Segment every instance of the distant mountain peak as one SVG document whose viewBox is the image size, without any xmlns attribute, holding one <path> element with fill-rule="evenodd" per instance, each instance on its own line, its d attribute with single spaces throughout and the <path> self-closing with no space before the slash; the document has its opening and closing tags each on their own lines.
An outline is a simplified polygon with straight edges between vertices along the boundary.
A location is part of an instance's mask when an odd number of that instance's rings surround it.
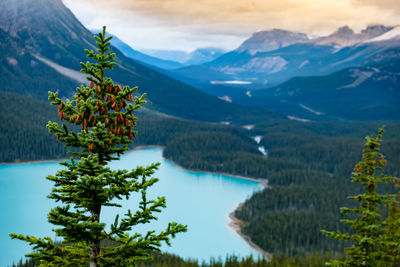
<svg viewBox="0 0 400 267">
<path fill-rule="evenodd" d="M 307 40 L 309 39 L 307 35 L 303 33 L 295 32 L 279 29 L 271 29 L 273 30 L 255 32 L 251 37 L 242 43 L 236 51 L 240 52 L 247 51 L 251 54 L 254 54 L 258 52 L 265 52 L 274 50 L 291 45 L 292 44 Z"/>
<path fill-rule="evenodd" d="M 341 27 L 333 33 L 327 36 L 314 39 L 310 42 L 320 45 L 332 45 L 334 44 L 340 47 L 347 46 L 351 46 L 356 44 L 361 43 L 381 35 L 391 30 L 394 27 L 389 27 L 382 25 L 371 25 L 357 34 L 349 27 L 347 25 Z"/>
<path fill-rule="evenodd" d="M 197 65 L 205 63 L 213 60 L 225 53 L 226 51 L 220 48 L 210 47 L 206 47 L 202 48 L 199 48 L 195 50 L 189 54 L 188 55 L 184 63 L 186 65 Z"/>
<path fill-rule="evenodd" d="M 387 32 L 393 29 L 395 27 L 391 26 L 386 26 L 378 24 L 374 24 L 376 25 L 370 25 L 365 29 L 361 31 L 361 34 L 371 34 L 375 35 L 375 37 Z"/>
<path fill-rule="evenodd" d="M 354 34 L 354 32 L 349 26 L 345 25 L 346 26 L 339 27 L 337 31 L 333 34 L 342 34 L 347 35 L 351 34 L 350 35 Z"/>
<path fill-rule="evenodd" d="M 381 36 L 393 30 L 394 28 L 393 26 L 375 25 L 371 25 L 366 28 L 367 29 L 362 30 L 360 34 L 361 36 L 362 42 L 368 41 Z"/>
</svg>

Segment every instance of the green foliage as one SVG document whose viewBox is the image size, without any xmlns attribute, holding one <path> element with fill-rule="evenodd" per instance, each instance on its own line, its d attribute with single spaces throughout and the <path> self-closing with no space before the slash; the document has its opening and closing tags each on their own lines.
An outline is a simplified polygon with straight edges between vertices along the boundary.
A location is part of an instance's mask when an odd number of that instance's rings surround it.
<svg viewBox="0 0 400 267">
<path fill-rule="evenodd" d="M 386 222 L 386 226 L 384 230 L 384 243 L 385 247 L 383 249 L 386 254 L 391 258 L 391 262 L 388 263 L 388 266 L 400 266 L 400 248 L 399 244 L 400 240 L 400 192 L 390 204 L 388 217 Z M 396 187 L 398 188 L 399 186 L 397 183 Z"/>
<path fill-rule="evenodd" d="M 251 257 L 241 258 L 234 256 L 227 256 L 225 260 L 217 259 L 212 259 L 208 262 L 199 263 L 198 261 L 189 259 L 183 259 L 178 256 L 165 253 L 151 252 L 154 259 L 152 262 L 147 262 L 139 263 L 137 267 L 145 267 L 149 266 L 154 267 L 296 267 L 319 267 L 323 265 L 325 261 L 332 256 L 329 254 L 325 254 L 313 253 L 309 255 L 298 255 L 290 258 L 286 256 L 275 256 L 268 260 L 264 259 L 255 259 Z M 12 266 L 14 267 L 31 267 L 38 266 L 38 264 L 31 260 L 25 261 Z"/>
<path fill-rule="evenodd" d="M 81 63 L 82 72 L 89 75 L 90 86 L 79 86 L 73 100 L 62 101 L 56 93 L 49 92 L 50 104 L 58 106 L 58 114 L 60 119 L 81 127 L 81 131 L 71 131 L 64 122 L 61 126 L 54 122 L 49 122 L 47 128 L 67 147 L 72 148 L 68 153 L 72 155 L 70 162 L 61 162 L 65 168 L 46 178 L 56 184 L 48 197 L 64 204 L 52 209 L 48 215 L 49 222 L 57 226 L 53 231 L 64 240 L 61 244 L 56 243 L 48 237 L 42 238 L 14 234 L 10 237 L 26 241 L 36 250 L 28 256 L 40 262 L 42 266 L 81 266 L 90 264 L 90 266 L 135 266 L 136 262 L 150 260 L 148 249 L 158 249 L 163 241 L 170 245 L 170 238 L 181 232 L 186 231 L 186 227 L 174 222 L 169 224 L 167 228 L 159 233 L 152 231 L 145 233 L 130 233 L 135 225 L 149 223 L 157 218 L 152 214 L 166 207 L 165 197 L 160 197 L 154 200 L 147 200 L 146 190 L 159 180 L 151 177 L 157 168 L 158 164 L 142 167 L 131 170 L 111 170 L 108 166 L 109 161 L 116 160 L 128 149 L 128 145 L 136 134 L 133 128 L 136 123 L 136 118 L 133 113 L 145 102 L 145 95 L 135 97 L 134 102 L 132 94 L 137 91 L 137 87 L 121 86 L 113 83 L 112 79 L 104 77 L 105 70 L 113 68 L 116 63 L 112 61 L 116 55 L 109 52 L 109 38 L 105 38 L 105 29 L 95 37 L 98 48 L 96 52 L 86 50 L 87 57 L 95 62 Z M 129 211 L 120 219 L 118 214 L 108 230 L 105 223 L 100 221 L 101 209 L 106 206 L 121 207 L 117 200 L 128 199 L 133 191 L 141 195 L 139 206 L 135 212 Z"/>
<path fill-rule="evenodd" d="M 352 178 L 352 182 L 361 184 L 364 190 L 358 195 L 349 197 L 349 199 L 357 200 L 359 205 L 353 208 L 344 207 L 340 209 L 342 213 L 353 215 L 352 218 L 341 220 L 352 228 L 353 233 L 349 233 L 322 231 L 331 238 L 348 241 L 352 243 L 351 247 L 345 249 L 349 258 L 342 261 L 334 260 L 330 261 L 329 265 L 340 266 L 387 266 L 393 262 L 393 257 L 385 252 L 387 245 L 387 235 L 385 235 L 385 228 L 391 233 L 394 229 L 387 229 L 388 223 L 384 216 L 384 211 L 382 207 L 392 203 L 396 195 L 388 194 L 378 194 L 377 188 L 381 183 L 396 182 L 400 179 L 383 174 L 386 163 L 383 155 L 379 152 L 382 140 L 383 129 L 380 129 L 376 138 L 367 136 L 362 155 L 362 160 L 355 167 Z M 400 245 L 400 239 L 395 240 L 391 234 L 390 237 L 395 244 L 391 244 L 391 247 Z M 396 208 L 394 205 L 391 212 L 393 218 Z"/>
</svg>

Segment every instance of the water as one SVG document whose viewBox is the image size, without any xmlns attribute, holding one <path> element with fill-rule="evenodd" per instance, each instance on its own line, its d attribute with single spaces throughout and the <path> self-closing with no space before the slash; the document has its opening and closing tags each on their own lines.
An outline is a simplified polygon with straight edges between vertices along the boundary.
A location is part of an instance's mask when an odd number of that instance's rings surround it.
<svg viewBox="0 0 400 267">
<path fill-rule="evenodd" d="M 148 165 L 154 162 L 160 162 L 161 166 L 154 176 L 161 180 L 149 190 L 148 197 L 165 196 L 167 201 L 167 208 L 158 216 L 159 220 L 145 227 L 134 228 L 135 232 L 152 229 L 163 230 L 171 220 L 188 226 L 188 232 L 179 234 L 172 241 L 172 247 L 163 246 L 162 250 L 179 255 L 185 258 L 197 259 L 201 261 L 208 261 L 211 257 L 224 259 L 226 255 L 234 255 L 245 256 L 251 255 L 258 257 L 258 253 L 252 248 L 227 225 L 230 221 L 228 216 L 237 206 L 261 187 L 257 182 L 221 175 L 192 172 L 184 170 L 172 163 L 162 158 L 162 150 L 157 148 L 148 148 L 130 152 L 122 156 L 120 161 L 112 163 L 112 168 L 131 169 L 139 165 Z M 30 247 L 24 242 L 17 240 L 11 240 L 8 235 L 12 233 L 18 233 L 40 237 L 48 236 L 55 238 L 54 233 L 50 230 L 52 226 L 46 220 L 48 211 L 54 206 L 54 202 L 46 198 L 52 187 L 52 183 L 44 178 L 49 174 L 54 174 L 61 166 L 56 162 L 0 165 L 0 209 L 1 213 L 0 230 L 0 266 L 6 266 L 18 261 L 22 256 L 30 251 Z M 138 198 L 134 197 L 122 202 L 124 207 L 120 209 L 114 208 L 105 209 L 101 219 L 112 223 L 115 213 L 124 214 L 129 208 L 134 211 Z"/>
</svg>

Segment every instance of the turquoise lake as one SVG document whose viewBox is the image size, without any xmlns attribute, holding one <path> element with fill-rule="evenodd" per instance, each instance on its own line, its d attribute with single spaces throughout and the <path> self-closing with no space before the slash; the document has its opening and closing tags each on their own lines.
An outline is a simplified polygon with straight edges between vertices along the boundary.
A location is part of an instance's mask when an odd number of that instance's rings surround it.
<svg viewBox="0 0 400 267">
<path fill-rule="evenodd" d="M 120 160 L 112 163 L 111 167 L 117 169 L 131 169 L 139 165 L 148 165 L 154 162 L 162 163 L 154 176 L 160 179 L 158 183 L 148 190 L 148 197 L 165 196 L 167 201 L 167 208 L 157 216 L 159 220 L 134 230 L 140 232 L 151 229 L 160 230 L 164 229 L 171 220 L 188 226 L 188 232 L 179 234 L 172 241 L 172 247 L 164 245 L 161 250 L 179 255 L 185 258 L 197 259 L 201 261 L 208 261 L 211 257 L 224 259 L 226 255 L 249 256 L 259 257 L 259 253 L 252 248 L 233 230 L 228 225 L 230 221 L 228 216 L 238 205 L 257 191 L 263 189 L 258 182 L 223 175 L 193 172 L 182 169 L 173 163 L 162 158 L 162 149 L 156 148 L 147 148 L 129 152 L 122 156 Z M 0 209 L 1 213 L 0 228 L 0 260 L 0 266 L 7 266 L 19 260 L 22 256 L 30 251 L 30 247 L 22 241 L 9 239 L 9 233 L 18 233 L 40 237 L 48 236 L 55 238 L 51 225 L 46 220 L 47 214 L 55 203 L 47 198 L 53 184 L 45 179 L 46 175 L 53 174 L 61 167 L 57 162 L 46 162 L 44 163 L 28 163 L 4 165 L 0 165 Z M 127 201 L 122 201 L 123 208 L 105 208 L 101 219 L 111 223 L 116 213 L 123 214 L 129 209 L 135 211 L 138 196 L 134 195 Z"/>
</svg>

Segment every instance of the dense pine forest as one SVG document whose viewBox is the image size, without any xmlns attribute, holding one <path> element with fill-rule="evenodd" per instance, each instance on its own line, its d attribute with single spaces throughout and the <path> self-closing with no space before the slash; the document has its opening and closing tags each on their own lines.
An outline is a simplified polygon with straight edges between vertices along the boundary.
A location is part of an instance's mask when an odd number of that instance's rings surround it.
<svg viewBox="0 0 400 267">
<path fill-rule="evenodd" d="M 301 255 L 295 256 L 290 258 L 286 256 L 275 256 L 269 260 L 263 259 L 255 259 L 251 257 L 245 258 L 239 258 L 235 256 L 229 256 L 224 259 L 212 259 L 208 262 L 202 262 L 200 263 L 194 260 L 184 259 L 178 256 L 165 253 L 153 252 L 153 261 L 138 264 L 137 267 L 295 267 L 313 267 L 322 266 L 332 256 L 329 254 L 324 255 L 315 253 L 305 256 Z M 34 261 L 30 260 L 24 262 L 22 259 L 19 263 L 11 265 L 14 267 L 33 267 L 38 266 Z"/>
<path fill-rule="evenodd" d="M 32 98 L 11 93 L 0 92 L 0 117 L 2 122 L 0 125 L 0 143 L 1 149 L 0 158 L 0 162 L 13 162 L 63 158 L 65 155 L 65 148 L 55 140 L 50 134 L 45 126 L 49 120 L 58 120 L 57 114 L 50 108 L 47 102 L 32 99 Z"/>
<path fill-rule="evenodd" d="M 342 217 L 338 209 L 344 205 L 351 206 L 352 202 L 346 197 L 358 192 L 360 188 L 350 182 L 350 175 L 356 162 L 360 159 L 364 136 L 375 132 L 381 125 L 386 124 L 382 151 L 388 160 L 387 174 L 400 176 L 400 125 L 396 123 L 369 122 L 341 123 L 337 122 L 321 123 L 302 123 L 283 120 L 270 121 L 256 125 L 251 131 L 238 126 L 192 121 L 158 114 L 147 110 L 138 114 L 138 135 L 133 146 L 148 145 L 159 145 L 165 147 L 164 153 L 165 157 L 188 169 L 227 173 L 265 179 L 268 180 L 269 187 L 251 197 L 235 214 L 243 222 L 242 231 L 251 237 L 254 242 L 265 250 L 276 255 L 275 260 L 287 261 L 282 265 L 268 265 L 269 263 L 254 263 L 254 266 L 290 266 L 289 261 L 298 262 L 292 266 L 300 266 L 299 259 L 306 262 L 311 253 L 342 253 L 346 244 L 327 238 L 321 234 L 320 229 L 335 230 L 346 230 L 346 226 L 339 221 Z M 1 134 L 2 151 L 0 161 L 11 162 L 61 158 L 65 157 L 65 151 L 48 132 L 44 126 L 48 120 L 57 120 L 54 111 L 44 102 L 10 93 L 1 93 L 2 109 L 0 113 L 2 119 Z M 268 148 L 268 156 L 264 156 L 256 149 L 260 144 Z M 253 136 L 263 136 L 259 145 L 253 140 Z M 192 262 L 182 262 L 182 266 L 200 266 Z M 225 266 L 248 266 L 238 260 L 235 264 Z M 216 262 L 208 266 L 224 266 Z M 325 258 L 313 255 L 312 260 Z M 163 263 L 151 266 L 169 266 Z M 316 264 L 307 266 L 322 266 Z"/>
<path fill-rule="evenodd" d="M 351 183 L 350 176 L 355 164 L 361 157 L 363 139 L 352 137 L 352 134 L 345 133 L 338 137 L 332 136 L 298 136 L 291 134 L 278 133 L 274 131 L 263 137 L 265 145 L 269 148 L 269 156 L 283 161 L 292 159 L 301 167 L 293 168 L 283 168 L 265 173 L 270 187 L 254 195 L 234 214 L 243 221 L 242 230 L 251 237 L 253 241 L 268 252 L 282 254 L 291 256 L 304 253 L 319 252 L 342 252 L 346 244 L 325 237 L 320 231 L 321 229 L 338 230 L 348 230 L 346 225 L 339 221 L 343 218 L 339 211 L 342 206 L 351 206 L 355 204 L 354 200 L 348 200 L 347 196 L 356 194 L 360 191 L 360 187 Z M 398 136 L 398 126 L 387 127 L 386 139 L 384 139 L 382 150 L 388 160 L 387 173 L 396 176 L 400 175 L 400 142 Z M 395 189 L 391 186 L 382 186 L 379 190 L 392 193 Z"/>
</svg>

